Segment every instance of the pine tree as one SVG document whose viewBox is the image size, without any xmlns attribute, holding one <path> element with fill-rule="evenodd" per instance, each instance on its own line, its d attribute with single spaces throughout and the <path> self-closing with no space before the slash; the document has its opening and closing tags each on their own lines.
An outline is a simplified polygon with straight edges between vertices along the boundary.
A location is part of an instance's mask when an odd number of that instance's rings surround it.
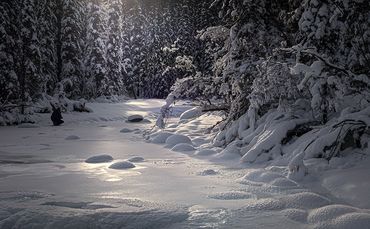
<svg viewBox="0 0 370 229">
<path fill-rule="evenodd" d="M 108 16 L 107 23 L 107 33 L 108 33 L 106 58 L 107 62 L 107 77 L 110 79 L 107 86 L 108 94 L 120 95 L 125 92 L 125 86 L 123 82 L 122 76 L 123 53 L 122 49 L 123 37 L 122 39 L 123 33 L 122 25 L 123 19 L 122 20 L 123 8 L 123 4 L 121 0 L 108 0 L 107 5 L 108 10 L 107 15 Z"/>
<path fill-rule="evenodd" d="M 0 4 L 0 12 L 2 12 L 0 15 L 0 107 L 6 103 L 16 102 L 18 98 L 18 88 L 19 84 L 18 77 L 16 70 L 16 56 L 14 50 L 16 50 L 17 42 L 17 38 L 15 35 L 18 29 L 16 24 L 14 23 L 16 18 L 16 12 L 13 4 L 3 0 Z"/>
<path fill-rule="evenodd" d="M 69 97 L 74 97 L 81 96 L 84 90 L 84 75 L 82 58 L 83 54 L 83 44 L 84 42 L 82 37 L 84 25 L 83 23 L 84 17 L 83 13 L 85 10 L 85 6 L 83 1 L 75 0 L 63 0 L 62 4 L 58 7 L 61 7 L 59 11 L 60 15 L 60 31 L 58 36 L 60 40 L 59 42 L 58 61 L 59 74 L 58 78 L 60 86 L 64 87 Z"/>
<path fill-rule="evenodd" d="M 106 49 L 105 47 L 107 39 L 106 32 L 106 16 L 104 6 L 97 0 L 91 0 L 87 6 L 87 23 L 86 46 L 86 56 L 85 65 L 86 75 L 90 85 L 89 92 L 89 96 L 94 97 L 105 95 L 109 95 L 109 80 L 107 76 L 106 61 Z"/>
<path fill-rule="evenodd" d="M 42 91 L 42 87 L 41 87 L 43 79 L 41 78 L 40 69 L 41 62 L 40 45 L 37 28 L 38 24 L 37 17 L 37 4 L 35 0 L 23 0 L 19 6 L 18 23 L 19 21 L 20 38 L 19 42 L 20 52 L 18 57 L 19 65 L 19 72 L 18 72 L 20 88 L 21 102 L 22 107 L 21 112 L 24 113 L 26 103 L 30 102 L 35 95 L 39 95 Z"/>
<path fill-rule="evenodd" d="M 58 19 L 56 14 L 57 10 L 57 5 L 56 1 L 48 0 L 38 1 L 38 6 L 39 10 L 38 17 L 39 24 L 38 29 L 40 40 L 40 54 L 41 58 L 40 73 L 43 80 L 43 92 L 50 94 L 53 94 L 55 87 L 58 83 L 57 72 L 57 65 L 58 61 L 57 56 L 57 38 L 58 28 L 57 19 Z"/>
</svg>

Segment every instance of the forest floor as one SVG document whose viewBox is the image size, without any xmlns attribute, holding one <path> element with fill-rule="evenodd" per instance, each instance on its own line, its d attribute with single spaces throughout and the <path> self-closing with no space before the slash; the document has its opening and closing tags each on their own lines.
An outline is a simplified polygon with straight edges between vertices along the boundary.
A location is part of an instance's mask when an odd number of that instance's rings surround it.
<svg viewBox="0 0 370 229">
<path fill-rule="evenodd" d="M 241 164 L 238 158 L 217 159 L 211 156 L 194 156 L 192 152 L 174 152 L 163 145 L 151 143 L 142 135 L 154 126 L 155 118 L 164 102 L 160 100 L 136 100 L 116 104 L 100 103 L 87 104 L 94 113 L 74 113 L 64 114 L 65 125 L 58 127 L 51 126 L 49 115 L 40 115 L 40 122 L 34 125 L 22 125 L 18 127 L 0 127 L 0 228 L 202 228 L 370 228 L 370 200 L 369 196 L 370 180 L 370 159 L 365 159 L 353 166 L 343 169 L 321 170 L 320 174 L 313 174 L 299 184 L 287 179 L 285 167 L 260 165 L 253 166 Z M 174 117 L 169 121 L 173 131 L 189 136 L 193 140 L 207 142 L 211 140 L 212 136 L 204 131 L 220 119 L 217 115 L 207 115 L 195 120 L 178 125 L 178 115 L 191 107 L 191 103 L 182 103 L 173 111 Z M 86 163 L 86 159 L 99 155 L 109 155 L 115 159 L 110 162 L 96 164 Z M 109 165 L 135 157 L 132 163 L 137 167 L 129 169 L 124 166 L 118 166 L 119 169 L 111 169 Z M 148 120 L 135 124 L 126 122 L 128 116 L 134 114 L 141 114 Z"/>
</svg>

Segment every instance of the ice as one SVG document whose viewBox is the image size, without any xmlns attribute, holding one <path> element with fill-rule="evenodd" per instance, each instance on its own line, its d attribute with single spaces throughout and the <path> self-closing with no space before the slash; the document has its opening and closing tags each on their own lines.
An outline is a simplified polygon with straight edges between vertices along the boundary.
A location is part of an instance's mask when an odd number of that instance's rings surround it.
<svg viewBox="0 0 370 229">
<path fill-rule="evenodd" d="M 178 144 L 177 144 L 171 149 L 172 151 L 181 152 L 195 151 L 195 149 L 191 144 L 185 143 L 180 143 Z"/>
<path fill-rule="evenodd" d="M 167 146 L 172 147 L 173 147 L 178 144 L 183 143 L 191 144 L 192 143 L 190 138 L 184 135 L 178 134 L 174 134 L 176 135 L 169 136 L 166 140 L 166 142 L 165 142 Z"/>
<path fill-rule="evenodd" d="M 84 161 L 87 163 L 95 164 L 96 163 L 105 163 L 112 162 L 114 160 L 112 156 L 111 155 L 103 154 L 105 155 L 100 155 L 91 157 Z"/>
<path fill-rule="evenodd" d="M 145 160 L 143 157 L 137 157 L 139 156 L 135 157 L 132 157 L 127 160 L 128 161 L 133 163 L 137 163 L 142 162 Z"/>
<path fill-rule="evenodd" d="M 42 204 L 42 205 L 53 206 L 70 208 L 79 209 L 86 209 L 93 210 L 111 208 L 115 208 L 112 206 L 106 205 L 94 204 L 90 202 L 47 202 Z"/>
<path fill-rule="evenodd" d="M 121 170 L 131 169 L 137 167 L 134 164 L 128 161 L 120 161 L 122 162 L 117 162 L 112 164 L 112 165 L 109 166 L 110 169 Z"/>
<path fill-rule="evenodd" d="M 81 138 L 79 136 L 75 135 L 72 135 L 68 136 L 64 139 L 67 140 L 78 140 Z"/>
</svg>

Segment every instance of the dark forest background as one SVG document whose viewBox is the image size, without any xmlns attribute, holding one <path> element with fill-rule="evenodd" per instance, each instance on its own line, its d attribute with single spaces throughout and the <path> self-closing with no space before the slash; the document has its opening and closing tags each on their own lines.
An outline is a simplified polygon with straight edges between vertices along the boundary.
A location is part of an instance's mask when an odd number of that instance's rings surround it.
<svg viewBox="0 0 370 229">
<path fill-rule="evenodd" d="M 325 123 L 349 106 L 358 111 L 369 106 L 370 94 L 370 2 L 366 0 L 349 1 L 345 0 L 326 1 L 322 0 L 287 1 L 269 0 L 254 1 L 248 0 L 181 0 L 177 1 L 163 0 L 16 0 L 2 0 L 0 5 L 0 112 L 2 117 L 21 106 L 21 113 L 25 113 L 25 107 L 38 107 L 55 97 L 74 100 L 125 95 L 132 98 L 164 98 L 170 94 L 170 98 L 198 99 L 202 104 L 210 105 L 216 101 L 219 108 L 227 112 L 225 127 L 248 112 L 257 119 L 278 106 L 293 109 L 298 101 L 305 101 L 313 117 L 321 123 Z M 13 121 L 2 121 L 9 124 Z"/>
</svg>

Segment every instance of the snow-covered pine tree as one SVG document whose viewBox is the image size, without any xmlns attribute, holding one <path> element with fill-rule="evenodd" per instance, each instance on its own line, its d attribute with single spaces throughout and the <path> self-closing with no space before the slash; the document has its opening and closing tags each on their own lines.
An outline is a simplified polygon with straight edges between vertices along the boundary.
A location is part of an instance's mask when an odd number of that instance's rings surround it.
<svg viewBox="0 0 370 229">
<path fill-rule="evenodd" d="M 21 96 L 21 113 L 23 114 L 25 111 L 25 107 L 32 99 L 36 95 L 40 94 L 43 91 L 41 86 L 43 81 L 40 74 L 41 58 L 40 47 L 40 43 L 38 35 L 38 20 L 36 12 L 37 12 L 37 1 L 33 0 L 24 0 L 19 2 L 18 21 L 19 25 L 20 37 L 19 42 L 20 52 L 18 56 L 19 66 L 18 76 L 19 78 L 20 91 L 19 92 Z"/>
<path fill-rule="evenodd" d="M 50 94 L 54 94 L 55 87 L 59 81 L 57 77 L 57 65 L 58 61 L 57 56 L 57 45 L 58 19 L 56 14 L 57 10 L 57 1 L 47 0 L 41 0 L 37 2 L 38 6 L 38 34 L 40 42 L 40 55 L 41 59 L 40 70 L 41 77 L 43 81 L 41 86 L 44 93 Z"/>
<path fill-rule="evenodd" d="M 73 97 L 78 97 L 82 95 L 85 90 L 84 72 L 82 59 L 83 55 L 83 47 L 84 41 L 83 37 L 84 25 L 83 23 L 84 19 L 85 6 L 84 1 L 76 0 L 62 0 L 62 4 L 59 5 L 60 20 L 59 28 L 60 32 L 59 37 L 59 47 L 57 52 L 59 73 L 58 79 L 61 86 L 65 89 L 68 96 Z"/>
<path fill-rule="evenodd" d="M 122 39 L 123 31 L 122 27 L 123 17 L 123 4 L 121 0 L 107 0 L 107 29 L 108 37 L 106 46 L 107 46 L 106 58 L 107 64 L 107 76 L 109 80 L 107 89 L 109 94 L 122 95 L 125 91 L 125 86 L 122 79 L 123 59 L 123 54 L 122 47 L 123 37 Z"/>
<path fill-rule="evenodd" d="M 147 21 L 141 3 L 135 2 L 131 7 L 128 12 L 129 16 L 127 19 L 130 23 L 129 27 L 127 31 L 129 36 L 128 50 L 126 51 L 129 53 L 130 57 L 127 58 L 131 66 L 131 73 L 128 79 L 126 80 L 127 84 L 128 93 L 132 96 L 136 98 L 143 97 L 144 93 L 142 89 L 143 81 L 146 73 L 144 68 L 146 53 L 145 41 L 146 25 Z"/>
<path fill-rule="evenodd" d="M 106 29 L 106 16 L 105 5 L 101 2 L 97 0 L 89 0 L 86 11 L 87 11 L 87 30 L 86 43 L 85 64 L 86 76 L 88 80 L 90 88 L 88 88 L 88 93 L 90 97 L 96 97 L 105 95 L 109 95 L 109 80 L 107 76 L 106 47 L 107 38 Z"/>
<path fill-rule="evenodd" d="M 15 50 L 17 49 L 17 39 L 16 33 L 18 29 L 16 22 L 16 9 L 13 2 L 9 1 L 1 1 L 0 4 L 0 70 L 0 110 L 5 108 L 5 105 L 8 103 L 17 102 L 19 94 L 19 84 L 18 77 L 16 69 L 17 62 Z"/>
<path fill-rule="evenodd" d="M 292 48 L 297 55 L 297 63 L 293 72 L 304 76 L 300 85 L 300 90 L 308 90 L 311 94 L 311 105 L 315 116 L 321 119 L 324 124 L 329 120 L 331 115 L 339 111 L 348 106 L 356 106 L 359 110 L 369 105 L 369 95 L 370 86 L 369 82 L 370 68 L 370 26 L 369 22 L 370 14 L 370 3 L 367 1 L 356 1 L 350 2 L 341 0 L 326 2 L 327 1 L 305 0 L 299 9 L 295 18 L 299 18 L 299 32 L 297 38 L 298 46 Z"/>
</svg>

